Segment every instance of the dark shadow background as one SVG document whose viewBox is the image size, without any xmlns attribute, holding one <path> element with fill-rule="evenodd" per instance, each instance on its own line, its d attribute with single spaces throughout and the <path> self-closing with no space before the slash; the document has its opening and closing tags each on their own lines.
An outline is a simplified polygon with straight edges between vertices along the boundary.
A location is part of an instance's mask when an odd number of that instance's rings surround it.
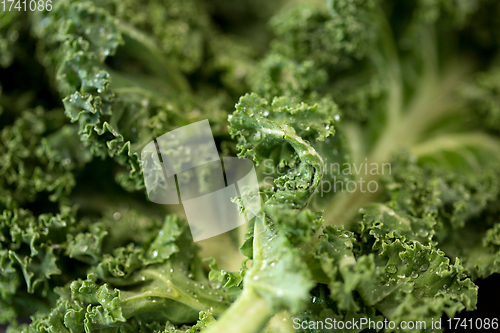
<svg viewBox="0 0 500 333">
<path fill-rule="evenodd" d="M 466 329 L 462 328 L 453 329 L 456 322 L 454 322 L 451 330 L 447 328 L 448 324 L 446 315 L 442 319 L 442 324 L 445 332 L 449 333 L 454 332 L 500 332 L 500 274 L 495 274 L 485 279 L 479 279 L 475 281 L 475 284 L 479 286 L 477 310 L 469 312 L 464 311 L 456 315 L 456 318 L 472 319 L 473 324 L 476 319 L 484 319 L 488 318 L 490 319 L 497 318 L 499 322 L 499 328 L 486 330 L 484 329 L 478 330 L 480 329 L 470 328 Z"/>
</svg>

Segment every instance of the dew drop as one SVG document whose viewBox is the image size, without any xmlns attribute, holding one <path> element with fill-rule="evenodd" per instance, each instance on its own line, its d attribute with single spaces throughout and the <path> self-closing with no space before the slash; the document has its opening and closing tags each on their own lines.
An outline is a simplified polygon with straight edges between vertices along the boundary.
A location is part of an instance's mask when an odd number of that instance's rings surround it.
<svg viewBox="0 0 500 333">
<path fill-rule="evenodd" d="M 429 264 L 424 264 L 418 269 L 422 272 L 425 271 L 429 268 Z"/>
<path fill-rule="evenodd" d="M 429 233 L 428 231 L 424 229 L 420 229 L 418 233 L 423 237 L 427 237 Z"/>
<path fill-rule="evenodd" d="M 391 265 L 387 266 L 386 270 L 387 272 L 392 274 L 397 272 L 397 269 L 395 265 Z"/>
<path fill-rule="evenodd" d="M 19 39 L 19 35 L 18 31 L 13 31 L 10 36 L 10 40 L 13 42 L 17 41 L 18 37 Z"/>
</svg>

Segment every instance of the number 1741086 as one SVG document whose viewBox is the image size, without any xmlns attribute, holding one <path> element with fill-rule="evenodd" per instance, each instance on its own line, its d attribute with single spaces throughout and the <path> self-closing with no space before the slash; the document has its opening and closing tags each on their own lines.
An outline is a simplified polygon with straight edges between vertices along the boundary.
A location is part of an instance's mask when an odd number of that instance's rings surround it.
<svg viewBox="0 0 500 333">
<path fill-rule="evenodd" d="M 498 318 L 478 318 L 474 319 L 470 318 L 469 319 L 463 318 L 451 318 L 447 320 L 448 322 L 448 328 L 451 330 L 461 329 L 466 330 L 468 329 L 473 330 L 490 330 L 488 329 L 497 330 L 499 327 L 499 323 Z"/>
<path fill-rule="evenodd" d="M 52 11 L 52 0 L 0 0 L 0 8 L 4 11 Z"/>
</svg>

